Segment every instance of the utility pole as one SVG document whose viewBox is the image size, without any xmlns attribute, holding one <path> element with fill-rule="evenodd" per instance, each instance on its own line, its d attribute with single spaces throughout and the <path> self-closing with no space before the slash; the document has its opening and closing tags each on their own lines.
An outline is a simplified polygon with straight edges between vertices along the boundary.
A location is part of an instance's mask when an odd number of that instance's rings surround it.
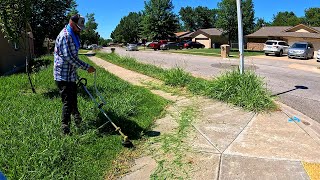
<svg viewBox="0 0 320 180">
<path fill-rule="evenodd" d="M 243 42 L 243 30 L 242 15 L 241 4 L 241 0 L 237 0 L 237 9 L 238 25 L 238 40 L 239 50 L 240 64 L 239 68 L 240 70 L 240 74 L 243 74 L 244 70 L 244 57 L 243 53 L 244 49 L 243 44 L 244 40 Z"/>
</svg>

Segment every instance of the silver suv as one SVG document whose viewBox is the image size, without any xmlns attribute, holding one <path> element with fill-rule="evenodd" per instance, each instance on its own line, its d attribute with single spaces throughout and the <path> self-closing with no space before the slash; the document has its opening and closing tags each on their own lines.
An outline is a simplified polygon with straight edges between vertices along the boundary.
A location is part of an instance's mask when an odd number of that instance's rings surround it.
<svg viewBox="0 0 320 180">
<path fill-rule="evenodd" d="M 263 49 L 266 56 L 268 56 L 270 54 L 275 54 L 277 56 L 282 56 L 283 54 L 287 54 L 288 52 L 289 45 L 284 41 L 274 40 L 267 40 L 264 45 L 264 49 Z"/>
<path fill-rule="evenodd" d="M 310 58 L 313 59 L 314 55 L 314 48 L 312 44 L 308 42 L 297 42 L 293 44 L 289 49 L 288 57 L 291 58 L 297 58 L 306 59 L 306 60 Z"/>
</svg>

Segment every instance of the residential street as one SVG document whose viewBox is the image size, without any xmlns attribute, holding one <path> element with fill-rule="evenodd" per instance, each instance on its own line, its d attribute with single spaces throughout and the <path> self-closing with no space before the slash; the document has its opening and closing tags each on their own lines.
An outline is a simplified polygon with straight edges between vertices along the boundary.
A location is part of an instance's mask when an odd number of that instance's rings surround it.
<svg viewBox="0 0 320 180">
<path fill-rule="evenodd" d="M 320 122 L 320 91 L 320 69 L 316 69 L 320 64 L 317 64 L 314 59 L 309 61 L 294 59 L 289 59 L 285 57 L 272 57 L 263 56 L 259 57 L 245 57 L 245 63 L 246 69 L 253 69 L 259 76 L 264 77 L 268 88 L 272 91 L 273 94 L 278 96 L 278 100 L 283 103 L 303 113 L 309 117 L 319 122 Z M 194 75 L 209 78 L 218 75 L 226 70 L 237 66 L 240 62 L 236 59 L 224 59 L 217 57 L 210 57 L 180 54 L 176 54 L 158 51 L 131 51 L 129 52 L 122 48 L 116 48 L 116 52 L 122 56 L 127 56 L 135 58 L 140 61 L 146 63 L 157 65 L 164 68 L 181 67 Z M 103 50 L 110 53 L 110 48 L 104 48 Z"/>
</svg>

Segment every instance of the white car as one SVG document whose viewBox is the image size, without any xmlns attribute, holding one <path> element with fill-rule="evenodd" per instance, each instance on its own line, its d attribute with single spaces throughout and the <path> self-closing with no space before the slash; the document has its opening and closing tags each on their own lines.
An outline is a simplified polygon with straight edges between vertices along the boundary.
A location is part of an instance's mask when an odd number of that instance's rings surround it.
<svg viewBox="0 0 320 180">
<path fill-rule="evenodd" d="M 317 62 L 320 62 L 320 51 L 319 49 L 316 56 Z"/>
<path fill-rule="evenodd" d="M 267 56 L 270 54 L 275 54 L 277 56 L 282 56 L 284 54 L 288 54 L 288 50 L 289 46 L 285 41 L 273 40 L 267 40 L 264 45 L 264 49 L 263 49 L 265 53 L 266 57 Z"/>
</svg>

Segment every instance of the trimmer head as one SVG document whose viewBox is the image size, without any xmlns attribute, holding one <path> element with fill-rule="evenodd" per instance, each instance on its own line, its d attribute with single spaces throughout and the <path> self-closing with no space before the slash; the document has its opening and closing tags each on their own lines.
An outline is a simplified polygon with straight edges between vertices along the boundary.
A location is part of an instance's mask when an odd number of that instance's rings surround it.
<svg viewBox="0 0 320 180">
<path fill-rule="evenodd" d="M 122 145 L 127 148 L 134 148 L 134 147 L 133 143 L 129 140 L 124 140 L 123 142 L 122 140 Z"/>
</svg>

